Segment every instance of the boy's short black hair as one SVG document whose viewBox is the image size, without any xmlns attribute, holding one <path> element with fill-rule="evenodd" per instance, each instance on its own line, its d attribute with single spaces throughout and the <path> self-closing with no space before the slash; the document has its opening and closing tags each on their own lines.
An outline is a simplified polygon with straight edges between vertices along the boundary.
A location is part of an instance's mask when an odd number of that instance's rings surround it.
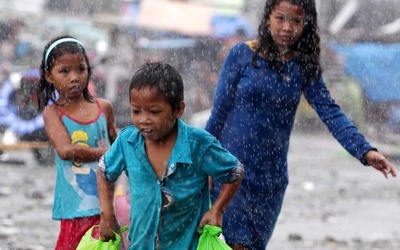
<svg viewBox="0 0 400 250">
<path fill-rule="evenodd" d="M 170 65 L 166 63 L 158 62 L 147 62 L 139 68 L 135 73 L 132 78 L 129 88 L 129 100 L 131 103 L 131 91 L 135 89 L 139 90 L 147 88 L 155 88 L 159 91 L 165 95 L 171 105 L 173 110 L 178 109 L 180 104 L 184 99 L 184 90 L 182 77 L 176 69 Z"/>
</svg>

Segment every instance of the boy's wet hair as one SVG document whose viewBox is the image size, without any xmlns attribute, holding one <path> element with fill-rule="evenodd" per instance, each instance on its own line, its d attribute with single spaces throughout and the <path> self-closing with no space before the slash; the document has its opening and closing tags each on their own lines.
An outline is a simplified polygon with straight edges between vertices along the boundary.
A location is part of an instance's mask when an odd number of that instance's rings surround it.
<svg viewBox="0 0 400 250">
<path fill-rule="evenodd" d="M 131 91 L 134 89 L 140 90 L 148 88 L 154 88 L 156 89 L 165 95 L 171 105 L 173 110 L 179 109 L 180 104 L 184 99 L 184 90 L 182 77 L 176 69 L 170 65 L 166 63 L 158 62 L 147 62 L 139 68 L 135 73 L 132 78 L 129 88 L 129 100 L 131 103 Z"/>
<path fill-rule="evenodd" d="M 88 82 L 83 90 L 83 95 L 86 100 L 93 102 L 93 96 L 89 93 L 88 84 L 92 74 L 92 71 L 89 60 L 84 47 L 78 42 L 71 41 L 63 42 L 58 44 L 48 53 L 49 48 L 56 42 L 61 39 L 68 38 L 76 39 L 70 36 L 60 36 L 48 42 L 44 49 L 40 69 L 40 81 L 37 96 L 38 94 L 39 111 L 43 110 L 45 106 L 49 105 L 49 101 L 55 103 L 57 99 L 57 91 L 52 83 L 48 82 L 45 77 L 46 71 L 50 71 L 59 57 L 67 53 L 74 54 L 79 54 L 83 55 L 85 61 L 87 66 L 88 74 Z"/>
</svg>

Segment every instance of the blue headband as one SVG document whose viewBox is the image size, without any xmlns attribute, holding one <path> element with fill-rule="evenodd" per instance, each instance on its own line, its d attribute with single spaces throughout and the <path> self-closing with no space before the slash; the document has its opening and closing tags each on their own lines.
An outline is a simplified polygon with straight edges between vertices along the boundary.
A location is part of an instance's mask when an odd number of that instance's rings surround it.
<svg viewBox="0 0 400 250">
<path fill-rule="evenodd" d="M 51 45 L 47 50 L 45 57 L 45 66 L 47 69 L 47 63 L 48 57 L 52 50 L 58 45 L 65 42 L 74 42 L 78 44 L 83 47 L 82 43 L 75 39 L 71 38 L 63 38 L 56 41 L 52 44 Z"/>
</svg>

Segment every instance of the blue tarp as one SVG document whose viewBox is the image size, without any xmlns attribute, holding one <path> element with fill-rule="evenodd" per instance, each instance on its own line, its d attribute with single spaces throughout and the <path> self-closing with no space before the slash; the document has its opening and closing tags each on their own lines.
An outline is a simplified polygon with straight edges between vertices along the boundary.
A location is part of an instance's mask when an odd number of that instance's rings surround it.
<svg viewBox="0 0 400 250">
<path fill-rule="evenodd" d="M 380 103 L 391 101 L 400 101 L 400 44 L 391 44 L 365 43 L 344 45 L 335 43 L 336 44 L 331 44 L 331 48 L 338 54 L 343 56 L 344 60 L 344 67 L 345 73 L 357 80 L 364 92 L 366 98 L 369 100 Z"/>
<path fill-rule="evenodd" d="M 222 38 L 231 36 L 237 34 L 238 31 L 242 32 L 245 37 L 249 38 L 255 35 L 252 27 L 249 21 L 243 16 L 238 15 L 236 16 L 229 16 L 218 14 L 214 14 L 211 21 L 213 29 L 212 37 L 217 38 Z"/>
</svg>

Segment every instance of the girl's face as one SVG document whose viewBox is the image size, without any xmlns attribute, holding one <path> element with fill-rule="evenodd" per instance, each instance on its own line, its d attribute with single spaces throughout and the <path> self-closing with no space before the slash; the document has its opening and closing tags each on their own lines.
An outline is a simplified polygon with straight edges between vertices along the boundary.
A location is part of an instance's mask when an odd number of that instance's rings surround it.
<svg viewBox="0 0 400 250">
<path fill-rule="evenodd" d="M 88 81 L 88 66 L 86 63 L 84 56 L 80 53 L 73 54 L 71 53 L 66 53 L 61 56 L 57 58 L 52 68 L 48 71 L 46 71 L 46 81 L 53 83 L 55 87 L 58 91 L 61 99 L 73 99 L 78 98 L 82 96 L 83 89 L 87 87 Z"/>
<path fill-rule="evenodd" d="M 272 37 L 276 45 L 280 49 L 285 49 L 294 44 L 301 36 L 304 29 L 305 23 L 305 14 L 303 8 L 299 5 L 290 3 L 290 1 L 282 0 L 275 7 L 271 13 L 268 21 Z"/>
<path fill-rule="evenodd" d="M 174 133 L 173 128 L 176 122 L 176 119 L 182 116 L 184 108 L 184 103 L 182 102 L 178 109 L 173 111 L 171 105 L 163 93 L 154 88 L 147 88 L 139 90 L 137 89 L 132 89 L 131 94 L 131 114 L 133 122 L 136 128 L 140 130 L 141 134 L 145 137 L 146 140 L 155 141 L 165 140 L 170 134 Z"/>
</svg>

